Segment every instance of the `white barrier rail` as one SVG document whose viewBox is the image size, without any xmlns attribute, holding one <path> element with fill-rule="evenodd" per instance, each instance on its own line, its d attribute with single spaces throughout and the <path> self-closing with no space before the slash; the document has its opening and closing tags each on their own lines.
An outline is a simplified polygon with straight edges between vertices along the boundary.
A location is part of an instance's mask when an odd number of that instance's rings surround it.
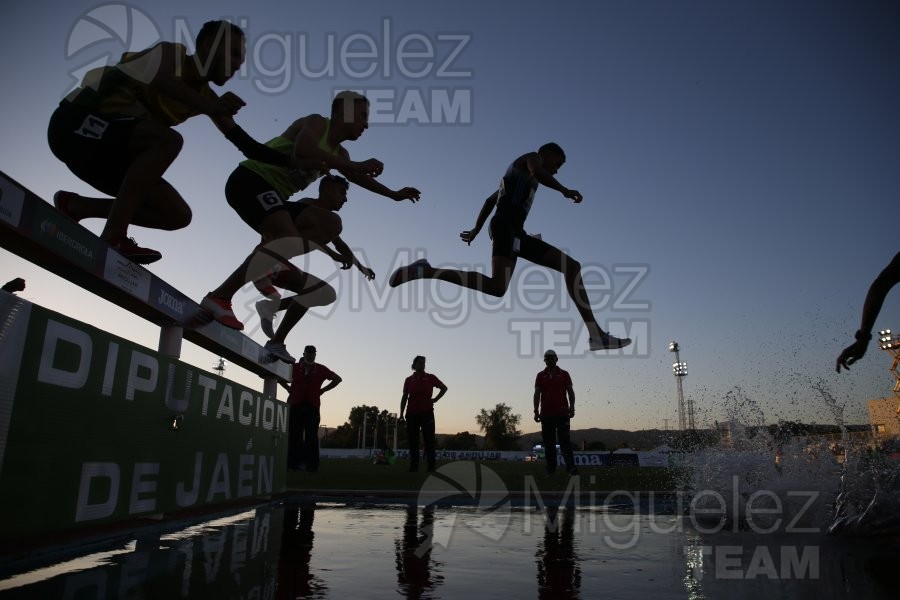
<svg viewBox="0 0 900 600">
<path fill-rule="evenodd" d="M 291 370 L 287 364 L 273 359 L 263 347 L 245 335 L 208 319 L 197 303 L 153 273 L 123 257 L 97 236 L 59 212 L 51 205 L 5 174 L 0 171 L 0 245 L 27 260 L 70 281 L 74 284 L 160 326 L 159 351 L 173 357 L 179 357 L 183 338 L 260 376 L 264 381 L 264 393 L 275 396 L 277 382 L 289 383 Z"/>
</svg>

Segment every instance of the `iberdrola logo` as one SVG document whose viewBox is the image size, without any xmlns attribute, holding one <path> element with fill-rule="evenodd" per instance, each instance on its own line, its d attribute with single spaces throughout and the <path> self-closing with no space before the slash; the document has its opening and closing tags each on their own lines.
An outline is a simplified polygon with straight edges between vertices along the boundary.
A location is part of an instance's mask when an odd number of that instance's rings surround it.
<svg viewBox="0 0 900 600">
<path fill-rule="evenodd" d="M 41 223 L 40 228 L 42 233 L 48 235 L 53 238 L 55 238 L 57 234 L 58 228 L 57 223 L 49 219 L 46 219 Z"/>
<path fill-rule="evenodd" d="M 97 6 L 78 18 L 70 30 L 66 44 L 66 59 L 78 63 L 68 71 L 72 79 L 64 95 L 78 87 L 87 72 L 93 69 L 117 63 L 124 52 L 132 52 L 142 50 L 152 46 L 162 39 L 158 28 L 149 16 L 136 7 L 126 3 L 109 3 Z"/>
<path fill-rule="evenodd" d="M 425 531 L 426 538 L 416 551 L 417 556 L 422 556 L 434 545 L 449 548 L 456 527 L 466 527 L 491 541 L 499 541 L 507 531 L 511 516 L 511 503 L 508 491 L 502 480 L 494 471 L 480 463 L 467 461 L 458 461 L 444 465 L 428 476 L 418 493 L 418 505 L 425 506 L 446 502 L 472 506 L 472 511 L 450 511 L 445 519 L 435 520 L 431 531 Z"/>
</svg>

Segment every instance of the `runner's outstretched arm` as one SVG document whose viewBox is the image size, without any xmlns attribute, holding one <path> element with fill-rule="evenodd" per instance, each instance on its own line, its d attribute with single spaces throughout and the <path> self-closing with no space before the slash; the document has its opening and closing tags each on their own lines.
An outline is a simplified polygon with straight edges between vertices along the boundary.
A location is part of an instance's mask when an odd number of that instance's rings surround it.
<svg viewBox="0 0 900 600">
<path fill-rule="evenodd" d="M 337 251 L 343 256 L 345 260 L 349 258 L 351 263 L 352 264 L 342 268 L 349 268 L 349 266 L 356 266 L 359 271 L 369 280 L 374 279 L 375 275 L 374 271 L 362 264 L 354 254 L 349 246 L 338 236 L 332 242 Z"/>
<path fill-rule="evenodd" d="M 230 117 L 211 117 L 214 124 L 233 145 L 247 158 L 286 168 L 295 168 L 295 161 L 291 156 L 277 151 L 254 139 Z"/>
<path fill-rule="evenodd" d="M 475 228 L 460 233 L 460 238 L 469 246 L 481 230 L 484 224 L 493 211 L 497 202 L 498 192 L 495 192 L 486 199 L 477 217 Z"/>
<path fill-rule="evenodd" d="M 580 203 L 583 199 L 581 194 L 575 190 L 571 190 L 563 185 L 549 172 L 543 167 L 543 163 L 538 153 L 528 154 L 526 160 L 527 167 L 530 173 L 537 179 L 540 184 L 560 192 L 567 198 L 571 199 L 576 203 Z"/>
<path fill-rule="evenodd" d="M 897 253 L 890 263 L 882 271 L 871 284 L 864 302 L 860 326 L 855 335 L 856 341 L 841 352 L 836 363 L 836 371 L 840 372 L 842 367 L 849 370 L 849 366 L 864 356 L 868 345 L 872 337 L 871 330 L 880 311 L 887 293 L 900 281 L 900 253 Z"/>
<path fill-rule="evenodd" d="M 374 193 L 378 194 L 396 201 L 409 200 L 414 203 L 420 199 L 420 192 L 417 188 L 407 187 L 394 191 L 382 184 L 372 176 L 356 173 L 344 173 L 348 180 L 357 185 Z"/>
</svg>

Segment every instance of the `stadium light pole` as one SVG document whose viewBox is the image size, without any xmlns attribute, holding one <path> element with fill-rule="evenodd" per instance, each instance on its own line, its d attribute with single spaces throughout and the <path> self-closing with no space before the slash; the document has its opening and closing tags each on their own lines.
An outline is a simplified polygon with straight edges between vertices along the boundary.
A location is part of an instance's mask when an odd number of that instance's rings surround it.
<svg viewBox="0 0 900 600">
<path fill-rule="evenodd" d="M 394 419 L 394 431 L 393 450 L 396 457 L 398 442 L 399 415 L 396 413 L 390 413 L 390 418 Z"/>
<path fill-rule="evenodd" d="M 675 362 L 673 365 L 673 371 L 676 382 L 676 398 L 678 409 L 679 429 L 683 431 L 688 429 L 694 430 L 693 410 L 687 413 L 683 393 L 682 378 L 687 376 L 688 372 L 687 367 L 687 363 L 680 360 L 680 349 L 679 345 L 675 340 L 669 343 L 669 351 L 675 353 Z"/>
<path fill-rule="evenodd" d="M 900 366 L 900 334 L 893 334 L 890 329 L 879 331 L 879 348 L 886 351 L 891 355 L 893 360 L 890 369 L 891 373 L 895 380 L 893 391 L 895 397 L 900 397 L 900 373 L 898 373 L 898 366 Z"/>
</svg>

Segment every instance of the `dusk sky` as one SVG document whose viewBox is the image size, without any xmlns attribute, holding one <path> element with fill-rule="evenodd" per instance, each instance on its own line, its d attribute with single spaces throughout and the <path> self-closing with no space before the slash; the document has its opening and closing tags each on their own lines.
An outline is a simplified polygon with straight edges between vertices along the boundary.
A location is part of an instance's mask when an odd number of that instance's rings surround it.
<svg viewBox="0 0 900 600">
<path fill-rule="evenodd" d="M 531 416 L 533 385 L 544 349 L 554 348 L 574 381 L 578 409 L 572 428 L 675 428 L 677 420 L 670 340 L 677 340 L 690 370 L 683 387 L 696 406 L 698 426 L 726 418 L 726 398 L 738 388 L 772 422 L 784 419 L 833 424 L 822 391 L 844 405 L 846 422 L 866 423 L 865 400 L 891 395 L 890 360 L 873 342 L 865 358 L 846 373 L 834 373 L 835 357 L 852 340 L 868 285 L 899 249 L 895 230 L 900 182 L 900 13 L 897 2 L 790 1 L 478 2 L 171 1 L 117 3 L 33 0 L 5 5 L 0 23 L 0 65 L 5 81 L 0 97 L 0 169 L 48 201 L 57 189 L 95 194 L 50 153 L 45 136 L 49 117 L 84 67 L 160 40 L 191 40 L 206 19 L 227 18 L 247 32 L 248 50 L 244 69 L 223 87 L 247 101 L 235 119 L 258 141 L 270 139 L 301 115 L 327 112 L 333 94 L 346 88 L 364 92 L 373 100 L 371 128 L 347 148 L 354 159 L 379 158 L 386 165 L 380 180 L 392 189 L 413 185 L 422 191 L 421 203 L 396 203 L 354 187 L 343 210 L 344 238 L 377 273 L 374 283 L 320 255 L 294 262 L 336 286 L 337 303 L 306 317 L 287 339 L 288 349 L 299 358 L 304 344 L 316 344 L 320 361 L 342 376 L 343 384 L 323 397 L 322 424 L 335 428 L 346 420 L 351 407 L 366 403 L 396 412 L 413 356 L 421 353 L 450 390 L 435 408 L 440 433 L 477 432 L 477 411 L 504 401 L 523 417 L 520 430 L 535 431 Z M 521 262 L 503 302 L 431 280 L 391 290 L 386 281 L 394 268 L 424 255 L 436 266 L 489 270 L 491 247 L 486 228 L 470 247 L 459 241 L 512 159 L 549 141 L 559 142 L 569 157 L 557 179 L 585 196 L 578 206 L 550 189 L 540 188 L 525 228 L 581 260 L 601 326 L 636 342 L 621 352 L 589 353 L 585 330 L 565 293 L 561 276 Z M 198 301 L 238 265 L 259 238 L 224 201 L 224 182 L 242 157 L 203 116 L 179 126 L 185 149 L 166 175 L 194 210 L 192 225 L 176 233 L 130 228 L 138 243 L 164 253 L 150 270 Z M 25 277 L 28 287 L 21 297 L 155 349 L 159 329 L 2 249 L 0 280 Z M 235 297 L 235 312 L 260 344 L 252 286 Z M 900 290 L 893 290 L 874 327 L 900 329 Z M 218 357 L 185 342 L 182 360 L 210 371 Z M 261 380 L 229 364 L 225 376 L 261 391 Z M 99 234 L 104 222 L 94 219 L 82 224 Z"/>
</svg>

